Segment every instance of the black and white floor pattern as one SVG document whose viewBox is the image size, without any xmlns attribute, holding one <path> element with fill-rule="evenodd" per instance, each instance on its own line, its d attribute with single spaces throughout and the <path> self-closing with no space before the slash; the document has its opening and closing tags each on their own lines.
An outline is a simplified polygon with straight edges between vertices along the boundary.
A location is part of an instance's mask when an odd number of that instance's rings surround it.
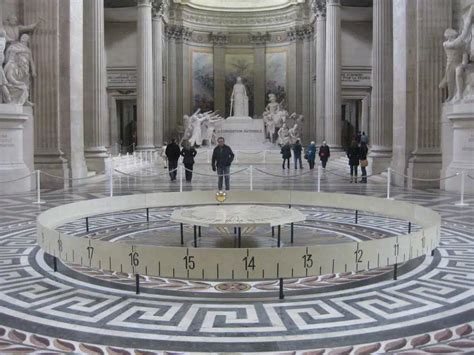
<svg viewBox="0 0 474 355">
<path fill-rule="evenodd" d="M 127 275 L 94 275 L 86 270 L 62 264 L 55 274 L 50 261 L 35 244 L 35 218 L 41 211 L 73 201 L 108 196 L 106 181 L 63 191 L 42 191 L 46 205 L 33 205 L 34 194 L 0 196 L 0 352 L 71 352 L 84 353 L 143 354 L 163 351 L 176 352 L 304 352 L 333 354 L 402 352 L 419 353 L 457 353 L 474 351 L 474 221 L 473 195 L 466 199 L 472 206 L 460 208 L 455 206 L 459 196 L 437 190 L 422 191 L 392 188 L 394 198 L 428 206 L 441 213 L 443 220 L 441 246 L 434 255 L 405 266 L 397 281 L 387 276 L 387 269 L 372 278 L 353 279 L 338 284 L 339 275 L 329 276 L 336 282 L 310 287 L 290 287 L 299 282 L 293 279 L 285 285 L 287 293 L 284 300 L 277 300 L 274 284 L 267 289 L 253 287 L 255 292 L 199 292 L 198 288 L 184 292 L 178 288 L 149 288 L 137 296 L 132 285 L 122 281 Z M 126 194 L 153 191 L 177 191 L 179 186 L 164 179 L 121 178 L 115 180 L 115 194 Z M 308 173 L 300 178 L 289 179 L 259 175 L 255 176 L 254 189 L 298 189 L 315 191 L 315 176 Z M 327 178 L 322 183 L 322 191 L 358 194 L 386 197 L 384 184 L 350 184 L 343 179 Z M 384 223 L 368 217 L 361 227 L 378 235 L 391 235 L 407 227 L 394 221 Z M 352 230 L 344 215 L 337 217 L 330 214 L 315 214 L 326 229 L 349 234 Z M 206 176 L 195 175 L 194 183 L 185 185 L 185 189 L 213 189 L 215 181 Z M 248 188 L 248 176 L 232 178 L 234 188 Z M 72 224 L 63 227 L 73 233 L 84 234 L 84 226 Z M 123 216 L 123 224 L 134 223 L 133 216 Z M 266 167 L 273 174 L 282 174 L 276 168 Z M 157 224 L 167 213 L 156 215 Z M 362 238 L 361 228 L 352 233 Z M 161 280 L 173 284 L 181 280 Z"/>
</svg>

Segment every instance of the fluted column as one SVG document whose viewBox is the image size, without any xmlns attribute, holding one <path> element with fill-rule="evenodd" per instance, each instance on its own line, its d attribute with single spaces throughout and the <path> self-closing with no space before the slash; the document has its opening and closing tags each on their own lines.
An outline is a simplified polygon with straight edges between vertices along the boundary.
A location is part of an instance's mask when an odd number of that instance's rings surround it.
<svg viewBox="0 0 474 355">
<path fill-rule="evenodd" d="M 379 174 L 389 166 L 392 153 L 393 121 L 393 10 L 393 4 L 392 0 L 384 0 L 382 1 L 374 1 L 373 6 L 373 38 L 372 61 L 372 96 L 370 145 L 371 143 L 372 171 Z"/>
<path fill-rule="evenodd" d="M 443 46 L 443 31 L 450 26 L 452 4 L 450 0 L 418 0 L 416 4 L 416 24 L 417 40 L 416 77 L 417 84 L 416 91 L 415 132 L 414 147 L 407 171 L 407 175 L 417 178 L 440 179 L 441 159 L 441 136 L 440 123 L 442 111 L 443 92 L 437 87 L 443 76 L 446 55 Z M 413 186 L 440 187 L 439 182 L 422 182 L 413 180 Z"/>
<path fill-rule="evenodd" d="M 104 4 L 103 0 L 84 0 L 83 4 L 84 14 L 84 117 L 85 139 L 85 155 L 87 164 L 89 169 L 99 171 L 103 170 L 105 165 L 104 162 L 107 157 L 106 145 L 108 145 L 108 118 L 106 88 L 105 36 L 104 35 Z"/>
<path fill-rule="evenodd" d="M 152 7 L 151 0 L 137 0 L 138 13 L 137 30 L 138 38 L 137 65 L 137 150 L 145 150 L 154 149 L 154 141 L 153 136 L 154 130 L 153 119 L 154 121 L 153 100 L 153 66 L 152 15 Z"/>
<path fill-rule="evenodd" d="M 162 3 L 154 8 L 152 25 L 153 27 L 153 79 L 154 113 L 154 146 L 160 146 L 163 144 L 164 136 L 164 127 L 163 116 L 164 110 L 163 87 L 163 14 L 166 9 L 165 3 Z"/>
<path fill-rule="evenodd" d="M 321 144 L 325 139 L 325 88 L 326 66 L 326 0 L 318 0 L 314 3 L 314 7 L 316 16 L 316 135 L 315 135 L 317 144 Z"/>
<path fill-rule="evenodd" d="M 341 13 L 341 5 L 340 0 L 327 0 L 326 39 L 326 67 L 325 90 L 325 101 L 326 117 L 325 124 L 326 140 L 329 145 L 336 149 L 341 149 L 342 137 L 341 112 Z"/>
</svg>

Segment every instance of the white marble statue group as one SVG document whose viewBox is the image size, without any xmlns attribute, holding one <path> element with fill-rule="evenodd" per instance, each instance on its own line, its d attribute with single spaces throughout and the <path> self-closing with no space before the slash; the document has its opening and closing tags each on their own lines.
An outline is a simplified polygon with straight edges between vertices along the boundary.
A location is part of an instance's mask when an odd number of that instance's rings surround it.
<svg viewBox="0 0 474 355">
<path fill-rule="evenodd" d="M 277 143 L 280 145 L 284 145 L 288 143 L 293 144 L 298 140 L 301 139 L 302 133 L 302 129 L 303 115 L 294 113 L 289 115 L 288 111 L 282 107 L 282 103 L 278 103 L 275 94 L 271 93 L 268 96 L 269 102 L 267 105 L 263 114 L 263 118 L 265 126 L 265 132 L 266 138 L 270 140 L 271 144 L 275 142 L 275 137 L 277 137 Z M 294 124 L 289 128 L 290 121 Z"/>
<path fill-rule="evenodd" d="M 446 102 L 456 103 L 464 100 L 474 100 L 474 44 L 473 35 L 474 5 L 472 5 L 467 13 L 462 30 L 460 34 L 455 30 L 450 28 L 445 31 L 445 36 L 446 40 L 443 44 L 447 58 L 447 62 L 445 74 L 440 84 L 440 88 L 447 88 L 448 95 Z"/>
<path fill-rule="evenodd" d="M 33 105 L 29 98 L 31 78 L 36 77 L 36 70 L 31 51 L 29 47 L 30 39 L 30 33 L 37 27 L 38 23 L 25 26 L 19 24 L 16 16 L 9 16 L 0 28 L 0 93 L 0 103 L 10 103 L 20 105 Z"/>
<path fill-rule="evenodd" d="M 210 111 L 203 113 L 201 113 L 199 108 L 195 113 L 190 116 L 186 115 L 183 118 L 185 130 L 181 142 L 186 141 L 190 143 L 191 147 L 198 146 L 205 144 L 210 146 L 217 144 L 217 139 L 215 131 L 216 129 L 216 125 L 225 120 L 215 112 Z"/>
</svg>

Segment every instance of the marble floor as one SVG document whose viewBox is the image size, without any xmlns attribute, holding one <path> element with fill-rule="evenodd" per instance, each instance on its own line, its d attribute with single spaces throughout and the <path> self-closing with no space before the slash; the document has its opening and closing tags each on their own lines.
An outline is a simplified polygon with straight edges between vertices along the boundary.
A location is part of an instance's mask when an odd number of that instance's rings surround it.
<svg viewBox="0 0 474 355">
<path fill-rule="evenodd" d="M 436 190 L 414 190 L 392 187 L 391 193 L 394 198 L 427 206 L 439 212 L 443 219 L 441 245 L 433 256 L 419 258 L 400 267 L 398 279 L 393 281 L 393 268 L 389 267 L 356 274 L 351 273 L 287 280 L 284 285 L 285 299 L 279 300 L 277 282 L 203 282 L 150 278 L 142 280 L 142 293 L 135 294 L 134 280 L 125 274 L 114 274 L 70 264 L 58 264 L 58 272 L 53 272 L 51 259 L 35 245 L 35 217 L 48 208 L 71 202 L 109 196 L 107 179 L 95 178 L 90 183 L 65 190 L 42 190 L 43 205 L 34 205 L 35 193 L 0 196 L 0 352 L 145 354 L 159 352 L 248 352 L 333 354 L 392 353 L 468 353 L 474 351 L 474 195 L 465 196 L 468 207 L 456 207 L 459 195 Z M 320 242 L 343 242 L 347 239 L 376 238 L 403 232 L 406 228 L 405 222 L 365 216 L 354 227 L 352 211 L 323 209 L 313 211 L 300 207 L 311 218 L 299 227 L 302 240 L 311 240 L 315 234 L 322 236 Z M 287 189 L 315 191 L 317 187 L 316 170 L 282 171 L 279 165 L 266 165 L 253 172 L 253 188 L 269 190 Z M 146 244 L 151 225 L 143 223 L 143 216 L 138 213 L 124 213 L 116 216 L 102 216 L 91 223 L 91 236 L 110 240 L 139 238 Z M 170 182 L 166 175 L 154 176 L 163 173 L 163 167 L 148 167 L 114 178 L 114 195 L 122 195 L 154 191 L 180 191 L 180 181 Z M 386 186 L 380 178 L 369 178 L 368 184 L 350 184 L 345 169 L 325 173 L 321 181 L 321 191 L 354 194 L 386 197 Z M 198 163 L 192 183 L 183 182 L 183 190 L 216 190 L 216 179 L 208 165 Z M 164 227 L 171 236 L 177 227 L 167 222 L 170 209 L 152 210 L 151 229 Z M 249 189 L 250 173 L 244 171 L 231 176 L 232 190 Z M 85 235 L 84 224 L 71 223 L 64 226 L 70 233 Z M 252 242 L 272 245 L 271 235 Z M 214 245 L 212 239 L 204 238 L 201 243 Z M 233 172 L 242 167 L 234 166 Z"/>
</svg>

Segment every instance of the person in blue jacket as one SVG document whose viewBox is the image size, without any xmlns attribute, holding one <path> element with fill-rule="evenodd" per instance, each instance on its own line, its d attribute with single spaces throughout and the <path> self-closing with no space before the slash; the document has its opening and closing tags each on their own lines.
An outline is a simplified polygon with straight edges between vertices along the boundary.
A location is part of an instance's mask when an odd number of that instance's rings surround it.
<svg viewBox="0 0 474 355">
<path fill-rule="evenodd" d="M 311 141 L 310 145 L 308 146 L 305 154 L 305 158 L 308 162 L 309 166 L 310 169 L 314 169 L 315 164 L 316 152 L 316 146 L 314 141 Z"/>
</svg>

